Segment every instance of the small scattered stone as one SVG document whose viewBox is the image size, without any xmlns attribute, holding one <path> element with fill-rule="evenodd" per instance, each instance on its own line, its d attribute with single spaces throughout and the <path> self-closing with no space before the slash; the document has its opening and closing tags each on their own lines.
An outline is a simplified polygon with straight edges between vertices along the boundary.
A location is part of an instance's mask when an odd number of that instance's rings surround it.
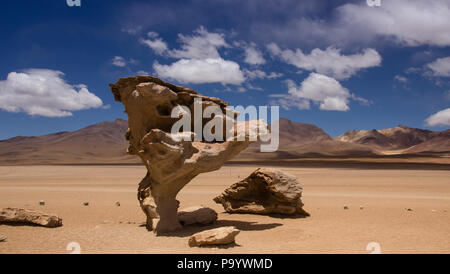
<svg viewBox="0 0 450 274">
<path fill-rule="evenodd" d="M 345 205 L 344 208 L 346 210 L 350 209 L 349 208 L 349 207 Z"/>
<path fill-rule="evenodd" d="M 39 200 L 39 204 L 40 206 L 44 206 L 45 205 L 45 201 L 41 200 L 40 202 Z"/>
<path fill-rule="evenodd" d="M 7 237 L 8 236 L 4 235 L 0 234 L 0 242 L 2 242 L 6 241 Z"/>
<path fill-rule="evenodd" d="M 232 226 L 227 227 L 222 227 L 214 229 L 203 231 L 195 234 L 190 237 L 188 243 L 190 247 L 210 245 L 220 245 L 231 244 L 235 242 L 235 236 L 241 231 Z"/>
<path fill-rule="evenodd" d="M 84 202 L 83 205 L 85 206 L 89 206 L 89 202 Z"/>
<path fill-rule="evenodd" d="M 414 211 L 410 208 L 405 209 L 408 211 Z"/>
<path fill-rule="evenodd" d="M 434 212 L 438 212 L 436 210 L 432 209 L 431 212 L 436 213 Z"/>
<path fill-rule="evenodd" d="M 115 205 L 119 207 L 121 206 L 120 202 L 116 202 Z"/>
<path fill-rule="evenodd" d="M 362 206 L 360 206 L 360 210 L 363 210 L 365 208 Z"/>
</svg>

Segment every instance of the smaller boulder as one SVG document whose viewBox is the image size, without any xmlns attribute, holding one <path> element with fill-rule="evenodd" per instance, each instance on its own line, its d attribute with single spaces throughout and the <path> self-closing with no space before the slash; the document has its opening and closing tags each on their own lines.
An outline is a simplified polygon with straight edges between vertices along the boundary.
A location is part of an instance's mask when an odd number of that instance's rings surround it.
<svg viewBox="0 0 450 274">
<path fill-rule="evenodd" d="M 232 226 L 228 226 L 226 227 L 222 227 L 214 229 L 203 231 L 195 234 L 190 237 L 188 243 L 190 247 L 200 246 L 215 245 L 223 245 L 235 243 L 235 239 L 236 235 L 241 231 Z"/>
<path fill-rule="evenodd" d="M 118 208 L 119 207 L 121 206 L 120 202 L 117 201 L 115 204 Z"/>
<path fill-rule="evenodd" d="M 303 203 L 301 199 L 303 189 L 301 184 L 294 175 L 275 169 L 260 168 L 255 171 L 246 178 L 232 185 L 221 194 L 214 199 L 215 203 L 221 204 L 228 213 L 265 214 L 272 214 L 299 215 L 310 216 L 303 208 Z"/>
<path fill-rule="evenodd" d="M 178 214 L 178 218 L 181 224 L 184 225 L 191 225 L 195 224 L 202 225 L 207 225 L 212 223 L 216 221 L 217 219 L 217 212 L 212 209 L 208 207 L 195 206 L 193 207 L 186 208 L 184 209 L 179 211 Z"/>
<path fill-rule="evenodd" d="M 84 202 L 83 205 L 85 206 L 89 206 L 89 202 Z"/>
<path fill-rule="evenodd" d="M 2 242 L 6 241 L 7 237 L 6 235 L 0 234 L 0 242 Z"/>
<path fill-rule="evenodd" d="M 39 200 L 39 204 L 40 206 L 44 206 L 45 205 L 45 201 L 41 200 L 40 202 Z"/>
</svg>

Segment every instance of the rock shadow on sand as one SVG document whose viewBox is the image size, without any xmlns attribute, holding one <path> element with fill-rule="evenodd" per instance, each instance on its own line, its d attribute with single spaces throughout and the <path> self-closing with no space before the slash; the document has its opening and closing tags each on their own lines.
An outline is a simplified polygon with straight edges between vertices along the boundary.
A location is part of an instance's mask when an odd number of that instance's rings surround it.
<svg viewBox="0 0 450 274">
<path fill-rule="evenodd" d="M 310 217 L 310 214 L 308 213 L 306 214 L 295 214 L 291 215 L 281 214 L 268 214 L 267 216 L 274 218 L 281 219 L 301 219 Z"/>
<path fill-rule="evenodd" d="M 209 245 L 204 245 L 196 247 L 194 248 L 211 249 L 227 249 L 237 247 L 241 247 L 241 245 L 234 243 L 230 243 L 232 244 L 227 244 Z"/>
<path fill-rule="evenodd" d="M 259 231 L 271 229 L 275 228 L 283 225 L 280 223 L 261 223 L 248 221 L 226 220 L 219 220 L 212 224 L 203 226 L 199 225 L 194 225 L 184 226 L 181 230 L 159 234 L 159 236 L 176 237 L 187 237 L 191 236 L 196 233 L 206 230 L 222 227 L 229 226 L 233 226 L 242 231 Z"/>
</svg>

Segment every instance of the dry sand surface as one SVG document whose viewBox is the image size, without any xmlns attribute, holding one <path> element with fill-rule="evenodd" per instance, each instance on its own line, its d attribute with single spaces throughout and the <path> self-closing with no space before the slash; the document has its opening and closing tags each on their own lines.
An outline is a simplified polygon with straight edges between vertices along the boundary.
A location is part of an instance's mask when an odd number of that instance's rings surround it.
<svg viewBox="0 0 450 274">
<path fill-rule="evenodd" d="M 63 218 L 63 227 L 51 229 L 41 227 L 0 225 L 0 234 L 8 235 L 7 241 L 0 243 L 0 253 L 71 253 L 65 249 L 70 242 L 80 243 L 82 253 L 370 253 L 366 249 L 368 242 L 379 242 L 382 253 L 450 253 L 450 172 L 446 170 L 400 170 L 325 168 L 278 167 L 297 176 L 303 183 L 305 209 L 311 213 L 311 218 L 283 218 L 266 216 L 229 214 L 223 212 L 223 208 L 211 200 L 230 185 L 254 171 L 258 166 L 228 165 L 215 172 L 200 175 L 184 188 L 178 196 L 182 207 L 202 204 L 213 208 L 219 212 L 219 221 L 213 225 L 204 227 L 189 227 L 170 236 L 157 237 L 143 227 L 144 216 L 139 207 L 136 197 L 137 184 L 146 172 L 144 166 L 22 166 L 0 167 L 0 207 L 18 207 L 38 210 L 56 214 Z M 242 231 L 236 238 L 237 245 L 220 248 L 189 248 L 188 237 L 194 233 L 208 228 L 234 225 Z M 39 200 L 45 200 L 46 206 L 39 206 Z M 82 206 L 85 201 L 90 202 L 89 206 Z M 120 208 L 115 205 L 116 201 L 120 201 Z"/>
</svg>

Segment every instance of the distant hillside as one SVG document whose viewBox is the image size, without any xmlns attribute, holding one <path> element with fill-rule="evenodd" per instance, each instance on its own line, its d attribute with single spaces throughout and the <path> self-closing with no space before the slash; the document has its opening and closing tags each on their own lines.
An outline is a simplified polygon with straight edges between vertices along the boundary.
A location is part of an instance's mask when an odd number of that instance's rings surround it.
<svg viewBox="0 0 450 274">
<path fill-rule="evenodd" d="M 293 122 L 285 118 L 281 118 L 274 123 L 278 125 L 280 134 L 280 144 L 283 146 L 288 146 L 293 144 L 293 143 L 297 144 L 329 140 L 333 139 L 320 128 L 314 125 L 305 123 Z"/>
<path fill-rule="evenodd" d="M 375 129 L 371 130 L 352 130 L 334 139 L 337 140 L 350 143 L 366 145 L 375 149 L 383 151 L 392 150 L 399 150 L 406 149 L 406 152 L 410 148 L 428 141 L 440 135 L 440 132 L 433 132 L 433 131 L 407 127 L 405 126 L 397 126 L 397 127 L 388 129 L 378 130 Z M 419 146 L 414 152 L 422 152 Z M 433 143 L 428 145 L 428 147 L 438 145 Z M 413 152 L 413 150 L 408 151 Z"/>
<path fill-rule="evenodd" d="M 16 137 L 6 140 L 0 141 L 0 164 L 50 164 L 55 163 L 59 164 L 74 163 L 117 163 L 115 162 L 128 163 L 137 162 L 140 160 L 126 154 L 127 141 L 125 139 L 124 135 L 128 127 L 127 120 L 118 119 L 113 122 L 103 122 L 72 132 L 62 132 L 36 137 Z"/>
<path fill-rule="evenodd" d="M 293 122 L 287 119 L 281 118 L 278 123 L 280 135 L 279 144 L 279 148 L 277 152 L 269 153 L 260 153 L 260 142 L 256 142 L 249 146 L 249 148 L 238 155 L 234 160 L 261 160 L 266 159 L 270 160 L 285 159 L 295 159 L 301 157 L 348 156 L 372 156 L 377 154 L 372 148 L 357 144 L 343 142 L 333 139 L 321 129 L 314 125 L 296 122 Z"/>
<path fill-rule="evenodd" d="M 450 153 L 450 130 L 437 132 L 400 126 L 392 129 L 378 130 L 351 130 L 340 136 L 333 139 L 321 129 L 315 125 L 296 122 L 281 118 L 278 122 L 280 137 L 280 142 L 278 151 L 271 153 L 260 153 L 260 142 L 255 142 L 233 159 L 233 161 L 274 161 L 305 158 L 327 158 L 331 157 L 348 158 L 354 158 L 363 157 L 368 158 L 385 156 L 389 154 L 402 155 L 409 154 L 430 156 L 436 154 Z M 127 142 L 124 136 L 128 126 L 127 121 L 120 119 L 110 122 L 103 122 L 72 132 L 62 132 L 35 137 L 16 137 L 6 140 L 0 141 L 0 164 L 6 165 L 23 164 L 105 164 L 140 163 L 140 158 L 126 154 Z"/>
<path fill-rule="evenodd" d="M 440 132 L 433 134 L 433 136 L 427 140 L 411 147 L 406 150 L 405 153 L 425 153 L 429 152 L 434 153 L 450 153 L 450 130 L 445 130 L 447 131 Z"/>
<path fill-rule="evenodd" d="M 391 140 L 386 136 L 382 134 L 377 130 L 373 129 L 374 130 L 351 130 L 340 136 L 334 139 L 336 140 L 349 143 L 353 143 L 358 144 L 370 146 L 379 149 L 392 149 L 394 146 Z"/>
</svg>

